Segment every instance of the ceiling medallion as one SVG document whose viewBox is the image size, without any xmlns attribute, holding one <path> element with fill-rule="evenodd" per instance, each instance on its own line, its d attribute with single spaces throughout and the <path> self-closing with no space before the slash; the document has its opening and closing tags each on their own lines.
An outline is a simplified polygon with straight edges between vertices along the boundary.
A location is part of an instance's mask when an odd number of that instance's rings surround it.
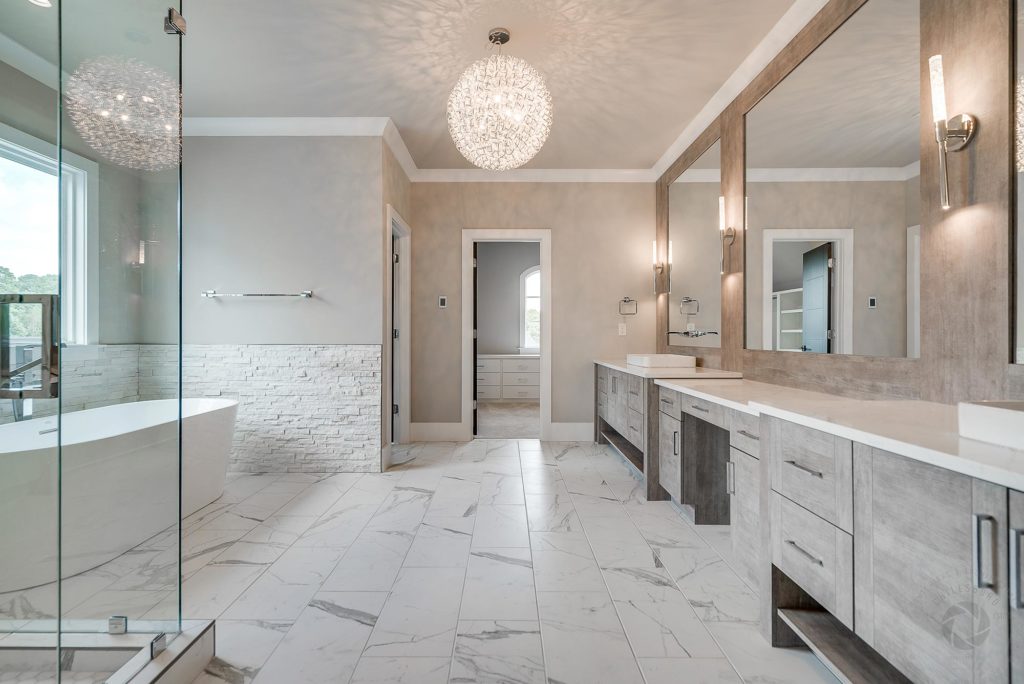
<svg viewBox="0 0 1024 684">
<path fill-rule="evenodd" d="M 471 65 L 460 77 L 448 99 L 447 116 L 450 134 L 460 153 L 475 166 L 490 170 L 507 170 L 520 167 L 532 159 L 546 142 L 552 123 L 552 98 L 542 75 L 522 59 L 501 53 L 501 46 L 510 40 L 510 32 L 502 27 L 490 30 L 489 41 L 498 48 L 496 53 Z"/>
<path fill-rule="evenodd" d="M 68 79 L 65 88 L 66 110 L 75 128 L 89 146 L 114 164 L 140 170 L 155 171 L 176 167 L 180 160 L 180 124 L 181 118 L 180 93 L 177 81 L 166 73 L 135 59 L 102 56 L 83 61 Z"/>
</svg>

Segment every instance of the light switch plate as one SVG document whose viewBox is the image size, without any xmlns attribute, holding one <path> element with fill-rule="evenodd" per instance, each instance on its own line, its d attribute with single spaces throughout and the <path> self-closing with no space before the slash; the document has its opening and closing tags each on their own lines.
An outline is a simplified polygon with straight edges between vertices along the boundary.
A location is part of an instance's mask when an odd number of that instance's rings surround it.
<svg viewBox="0 0 1024 684">
<path fill-rule="evenodd" d="M 627 334 L 627 327 L 625 323 L 619 323 L 618 326 L 618 335 L 621 336 L 626 336 Z"/>
</svg>

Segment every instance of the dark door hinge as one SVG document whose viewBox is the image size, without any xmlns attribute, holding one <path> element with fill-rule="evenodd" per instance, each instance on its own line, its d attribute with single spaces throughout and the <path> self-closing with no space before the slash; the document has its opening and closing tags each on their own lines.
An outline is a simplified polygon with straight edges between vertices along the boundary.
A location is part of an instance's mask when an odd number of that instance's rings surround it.
<svg viewBox="0 0 1024 684">
<path fill-rule="evenodd" d="M 399 413 L 399 405 L 397 404 L 393 404 L 392 407 L 392 414 L 394 415 L 398 415 Z"/>
<path fill-rule="evenodd" d="M 397 329 L 393 329 L 393 339 L 398 339 L 399 337 L 399 330 Z"/>
<path fill-rule="evenodd" d="M 182 36 L 186 35 L 187 25 L 185 18 L 175 8 L 170 7 L 164 19 L 164 30 L 165 34 Z"/>
<path fill-rule="evenodd" d="M 399 254 L 395 253 L 394 255 L 393 253 L 393 263 L 398 264 L 400 260 Z"/>
</svg>

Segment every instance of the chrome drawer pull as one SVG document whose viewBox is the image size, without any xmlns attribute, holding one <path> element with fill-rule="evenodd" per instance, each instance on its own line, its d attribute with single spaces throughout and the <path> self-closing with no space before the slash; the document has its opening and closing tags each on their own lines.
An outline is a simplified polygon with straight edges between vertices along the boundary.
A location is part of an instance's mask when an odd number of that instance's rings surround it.
<svg viewBox="0 0 1024 684">
<path fill-rule="evenodd" d="M 739 434 L 755 441 L 759 441 L 759 436 L 751 433 L 745 430 L 738 430 L 738 434 Z"/>
<path fill-rule="evenodd" d="M 986 580 L 983 567 L 984 563 L 984 553 L 983 546 L 984 538 L 982 534 L 982 525 L 985 523 L 992 525 L 992 531 L 995 532 L 996 520 L 993 516 L 986 514 L 974 514 L 973 536 L 974 550 L 973 579 L 976 588 L 989 589 L 995 588 L 995 584 L 994 580 Z"/>
<path fill-rule="evenodd" d="M 801 554 L 816 564 L 823 567 L 823 561 L 812 554 L 803 548 L 795 541 L 788 539 L 785 541 Z"/>
<path fill-rule="evenodd" d="M 1009 540 L 1010 580 L 1010 605 L 1012 610 L 1019 610 L 1024 608 L 1024 597 L 1022 597 L 1020 552 L 1021 550 L 1021 539 L 1024 534 L 1024 530 L 1020 529 L 1011 529 Z"/>
<path fill-rule="evenodd" d="M 662 404 L 669 405 L 669 406 L 673 405 L 674 402 L 672 400 L 664 398 L 661 398 L 660 400 Z"/>
<path fill-rule="evenodd" d="M 735 464 L 731 461 L 726 461 L 727 473 L 726 484 L 727 494 L 736 495 L 735 474 Z"/>
<path fill-rule="evenodd" d="M 812 469 L 797 462 L 793 460 L 789 460 L 784 462 L 785 463 L 814 477 L 821 479 L 823 479 L 823 473 Z"/>
<path fill-rule="evenodd" d="M 675 456 L 679 454 L 678 449 L 678 435 L 679 435 L 678 431 L 673 431 L 673 455 Z"/>
<path fill-rule="evenodd" d="M 705 413 L 709 413 L 711 411 L 708 409 L 695 404 L 691 404 L 691 408 Z"/>
</svg>

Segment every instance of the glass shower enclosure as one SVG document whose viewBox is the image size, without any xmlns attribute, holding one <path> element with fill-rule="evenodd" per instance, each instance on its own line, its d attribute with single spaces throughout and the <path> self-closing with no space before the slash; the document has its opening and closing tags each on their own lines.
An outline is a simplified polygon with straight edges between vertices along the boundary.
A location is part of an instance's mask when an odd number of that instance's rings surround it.
<svg viewBox="0 0 1024 684">
<path fill-rule="evenodd" d="M 90 650 L 97 643 L 119 644 L 117 634 L 172 634 L 180 630 L 181 531 L 180 250 L 181 39 L 173 12 L 181 5 L 163 0 L 3 0 L 0 4 L 0 680 L 18 679 L 17 672 L 41 681 L 103 681 L 129 656 Z"/>
</svg>

